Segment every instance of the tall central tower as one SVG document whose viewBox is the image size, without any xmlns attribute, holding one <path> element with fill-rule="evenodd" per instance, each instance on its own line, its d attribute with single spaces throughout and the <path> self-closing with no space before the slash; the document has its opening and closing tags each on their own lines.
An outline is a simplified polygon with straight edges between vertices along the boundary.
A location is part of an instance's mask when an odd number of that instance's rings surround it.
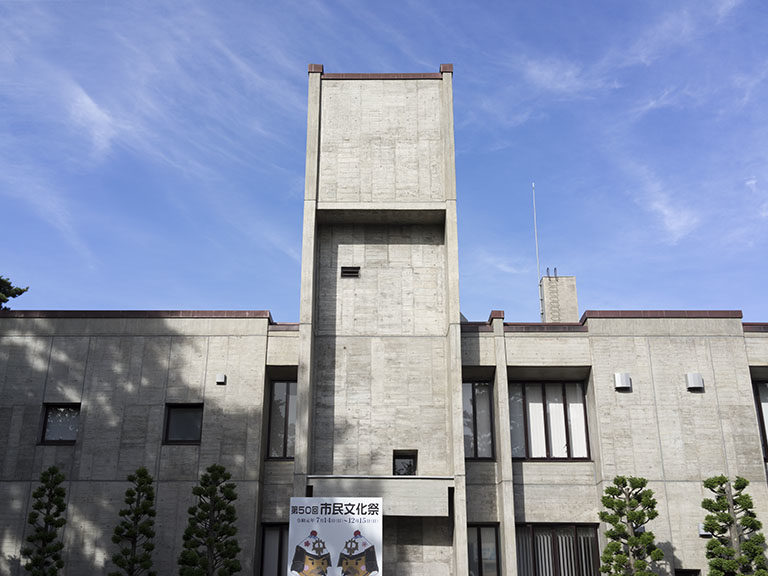
<svg viewBox="0 0 768 576">
<path fill-rule="evenodd" d="M 451 574 L 466 573 L 466 524 L 462 416 L 459 287 L 451 65 L 442 65 L 439 74 L 325 74 L 321 65 L 310 65 L 305 201 L 304 212 L 294 495 L 381 496 L 384 500 L 385 560 L 389 568 L 410 549 L 409 565 L 444 563 Z"/>
</svg>

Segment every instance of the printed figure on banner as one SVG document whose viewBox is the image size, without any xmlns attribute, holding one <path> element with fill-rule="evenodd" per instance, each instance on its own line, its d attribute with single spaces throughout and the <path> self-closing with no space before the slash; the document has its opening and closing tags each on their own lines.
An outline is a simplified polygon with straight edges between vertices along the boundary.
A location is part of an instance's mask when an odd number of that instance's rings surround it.
<svg viewBox="0 0 768 576">
<path fill-rule="evenodd" d="M 302 576 L 326 576 L 331 563 L 331 556 L 327 548 L 324 540 L 319 537 L 317 531 L 312 530 L 309 535 L 296 545 L 294 556 L 291 565 L 291 571 Z"/>
<path fill-rule="evenodd" d="M 345 542 L 343 550 L 340 554 L 337 566 L 342 568 L 341 576 L 366 576 L 378 572 L 378 566 L 375 548 L 361 533 L 359 530 L 356 530 L 351 538 Z"/>
</svg>

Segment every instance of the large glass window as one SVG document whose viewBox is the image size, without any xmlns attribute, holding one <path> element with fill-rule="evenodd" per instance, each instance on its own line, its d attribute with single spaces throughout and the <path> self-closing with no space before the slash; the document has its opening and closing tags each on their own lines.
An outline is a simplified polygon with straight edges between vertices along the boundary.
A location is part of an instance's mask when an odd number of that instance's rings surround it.
<svg viewBox="0 0 768 576">
<path fill-rule="evenodd" d="M 288 572 L 286 567 L 288 552 L 287 548 L 288 542 L 288 524 L 263 525 L 262 551 L 261 576 L 283 576 Z"/>
<path fill-rule="evenodd" d="M 500 574 L 498 548 L 498 528 L 494 525 L 468 525 L 468 544 L 469 572 L 470 576 L 496 576 Z"/>
<path fill-rule="evenodd" d="M 269 426 L 269 441 L 268 458 L 293 458 L 295 449 L 296 391 L 296 382 L 275 381 L 271 382 L 270 399 Z"/>
<path fill-rule="evenodd" d="M 80 404 L 71 404 L 45 404 L 42 443 L 47 444 L 74 444 L 76 440 L 79 426 Z"/>
<path fill-rule="evenodd" d="M 760 428 L 761 438 L 763 449 L 764 459 L 768 461 L 768 382 L 756 382 L 754 385 L 757 412 Z"/>
<path fill-rule="evenodd" d="M 518 576 L 597 576 L 599 572 L 597 527 L 593 525 L 534 524 L 517 525 L 516 529 Z"/>
<path fill-rule="evenodd" d="M 167 444 L 199 444 L 201 440 L 203 413 L 203 404 L 166 404 L 166 413 L 164 441 Z"/>
<path fill-rule="evenodd" d="M 510 428 L 513 458 L 545 459 L 589 459 L 589 454 L 584 385 L 580 382 L 545 382 L 525 383 L 511 382 L 509 386 Z"/>
<path fill-rule="evenodd" d="M 466 382 L 462 384 L 463 402 L 464 444 L 466 458 L 481 459 L 492 459 L 494 455 L 492 408 L 492 384 L 487 382 Z"/>
</svg>

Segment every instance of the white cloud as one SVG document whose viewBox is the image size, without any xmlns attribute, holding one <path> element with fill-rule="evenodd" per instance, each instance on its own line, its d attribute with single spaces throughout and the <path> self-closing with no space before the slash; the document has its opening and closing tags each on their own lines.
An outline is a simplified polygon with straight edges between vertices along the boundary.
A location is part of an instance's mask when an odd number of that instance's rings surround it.
<svg viewBox="0 0 768 576">
<path fill-rule="evenodd" d="M 96 151 L 100 153 L 105 153 L 109 151 L 112 141 L 116 135 L 116 130 L 111 116 L 96 104 L 80 85 L 73 82 L 68 95 L 70 117 L 76 126 L 85 130 L 91 140 Z"/>
</svg>

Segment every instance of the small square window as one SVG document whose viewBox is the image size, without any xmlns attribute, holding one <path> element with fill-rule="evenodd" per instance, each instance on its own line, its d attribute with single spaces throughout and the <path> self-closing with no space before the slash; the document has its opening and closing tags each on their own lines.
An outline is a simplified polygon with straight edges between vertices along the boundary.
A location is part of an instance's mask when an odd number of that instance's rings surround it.
<svg viewBox="0 0 768 576">
<path fill-rule="evenodd" d="M 45 404 L 45 411 L 42 438 L 42 443 L 47 444 L 74 444 L 76 440 L 79 426 L 80 404 L 71 403 L 67 404 Z"/>
<path fill-rule="evenodd" d="M 393 457 L 393 475 L 398 476 L 403 476 L 416 475 L 417 467 L 417 451 L 395 451 Z"/>
<path fill-rule="evenodd" d="M 169 444 L 199 444 L 201 439 L 203 414 L 203 404 L 167 404 L 165 426 L 164 443 Z"/>
</svg>

